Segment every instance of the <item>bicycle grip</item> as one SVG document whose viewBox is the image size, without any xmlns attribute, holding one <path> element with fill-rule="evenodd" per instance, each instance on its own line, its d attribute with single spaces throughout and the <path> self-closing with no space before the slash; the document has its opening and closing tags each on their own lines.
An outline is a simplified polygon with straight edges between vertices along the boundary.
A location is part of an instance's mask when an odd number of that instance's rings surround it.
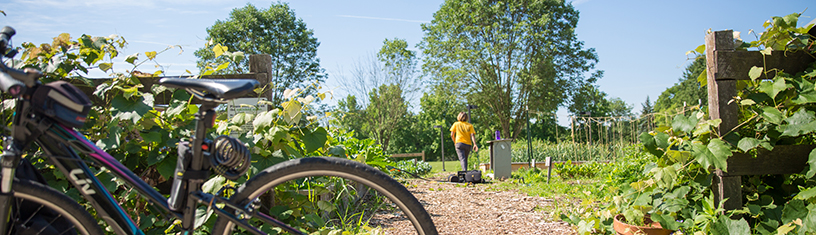
<svg viewBox="0 0 816 235">
<path fill-rule="evenodd" d="M 1 29 L 0 30 L 0 50 L 1 48 L 4 55 L 5 53 L 5 49 L 8 43 L 8 41 L 12 36 L 16 34 L 15 30 L 8 26 L 6 26 Z"/>
<path fill-rule="evenodd" d="M 0 72 L 0 89 L 4 92 L 8 93 L 13 97 L 18 97 L 26 91 L 26 87 L 24 83 L 11 77 L 8 73 Z"/>
</svg>

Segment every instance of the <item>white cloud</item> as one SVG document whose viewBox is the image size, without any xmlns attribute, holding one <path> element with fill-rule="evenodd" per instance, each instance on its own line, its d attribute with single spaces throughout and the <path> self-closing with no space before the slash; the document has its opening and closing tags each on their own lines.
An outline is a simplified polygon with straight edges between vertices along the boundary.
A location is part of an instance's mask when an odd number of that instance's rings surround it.
<svg viewBox="0 0 816 235">
<path fill-rule="evenodd" d="M 583 4 L 591 0 L 574 0 L 570 3 L 572 3 L 572 5 L 578 5 Z"/>
<path fill-rule="evenodd" d="M 364 16 L 343 15 L 336 15 L 339 17 L 349 18 L 368 19 L 376 20 L 395 21 L 409 22 L 416 23 L 430 23 L 430 21 L 416 20 L 403 19 L 389 18 L 374 17 Z"/>
</svg>

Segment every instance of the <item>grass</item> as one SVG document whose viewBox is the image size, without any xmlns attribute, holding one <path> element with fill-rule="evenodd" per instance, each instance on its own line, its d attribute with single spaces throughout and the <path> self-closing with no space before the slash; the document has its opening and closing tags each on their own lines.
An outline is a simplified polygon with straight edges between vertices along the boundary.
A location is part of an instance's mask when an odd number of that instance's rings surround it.
<svg viewBox="0 0 816 235">
<path fill-rule="evenodd" d="M 460 164 L 458 160 L 454 161 L 446 161 L 444 162 L 445 170 L 444 172 L 455 172 L 461 170 L 461 168 Z M 431 174 L 440 173 L 438 172 L 443 172 L 443 167 L 442 162 L 440 161 L 437 161 L 433 162 L 428 162 L 432 167 Z"/>
</svg>

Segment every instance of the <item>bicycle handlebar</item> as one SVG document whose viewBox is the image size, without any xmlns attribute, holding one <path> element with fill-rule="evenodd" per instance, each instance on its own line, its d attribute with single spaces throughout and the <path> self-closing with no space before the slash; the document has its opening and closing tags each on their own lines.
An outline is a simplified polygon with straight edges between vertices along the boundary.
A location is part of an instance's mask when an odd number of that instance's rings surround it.
<svg viewBox="0 0 816 235">
<path fill-rule="evenodd" d="M 4 52 L 10 38 L 16 34 L 15 30 L 8 26 L 4 26 L 0 31 L 0 47 L 3 51 Z"/>
<path fill-rule="evenodd" d="M 43 76 L 41 72 L 34 69 L 26 69 L 22 70 L 8 67 L 4 63 L 0 61 L 0 90 L 8 93 L 15 98 L 25 93 L 27 87 L 33 87 L 36 83 L 38 77 Z M 8 26 L 4 26 L 0 31 L 0 59 L 6 55 L 6 49 L 8 45 L 8 41 L 16 34 L 15 30 Z"/>
</svg>

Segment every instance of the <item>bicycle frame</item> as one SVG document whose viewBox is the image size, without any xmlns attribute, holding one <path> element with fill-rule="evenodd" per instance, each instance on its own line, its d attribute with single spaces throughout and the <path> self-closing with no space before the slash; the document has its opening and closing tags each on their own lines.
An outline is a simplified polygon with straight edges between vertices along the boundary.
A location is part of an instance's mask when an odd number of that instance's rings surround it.
<svg viewBox="0 0 816 235">
<path fill-rule="evenodd" d="M 243 207 L 229 203 L 226 198 L 201 192 L 200 188 L 205 179 L 201 178 L 186 179 L 187 185 L 186 193 L 181 197 L 186 199 L 186 207 L 179 211 L 172 211 L 168 205 L 167 198 L 157 191 L 109 154 L 99 148 L 78 131 L 62 124 L 52 122 L 49 118 L 36 116 L 31 113 L 29 101 L 25 99 L 18 99 L 18 104 L 13 118 L 12 137 L 0 160 L 0 177 L 0 218 L 8 218 L 9 207 L 13 198 L 11 193 L 14 171 L 21 158 L 23 150 L 32 142 L 36 142 L 46 157 L 68 178 L 71 183 L 97 211 L 97 217 L 100 217 L 119 234 L 144 234 L 116 201 L 77 152 L 78 151 L 90 158 L 95 164 L 108 170 L 121 180 L 135 189 L 151 203 L 161 209 L 165 213 L 182 220 L 182 228 L 186 234 L 193 234 L 196 207 L 201 204 L 207 205 L 220 217 L 229 219 L 238 225 L 256 234 L 263 234 L 261 231 L 233 215 L 211 205 L 216 202 L 235 209 L 243 215 L 256 216 L 264 221 L 294 233 L 301 233 L 267 215 L 255 211 L 247 205 Z M 216 104 L 205 101 L 196 117 L 196 131 L 191 146 L 200 146 L 193 149 L 193 159 L 188 171 L 210 172 L 205 166 L 201 148 L 207 128 L 212 127 L 212 120 L 216 114 L 213 110 Z M 0 234 L 7 234 L 5 220 L 0 220 Z"/>
</svg>

